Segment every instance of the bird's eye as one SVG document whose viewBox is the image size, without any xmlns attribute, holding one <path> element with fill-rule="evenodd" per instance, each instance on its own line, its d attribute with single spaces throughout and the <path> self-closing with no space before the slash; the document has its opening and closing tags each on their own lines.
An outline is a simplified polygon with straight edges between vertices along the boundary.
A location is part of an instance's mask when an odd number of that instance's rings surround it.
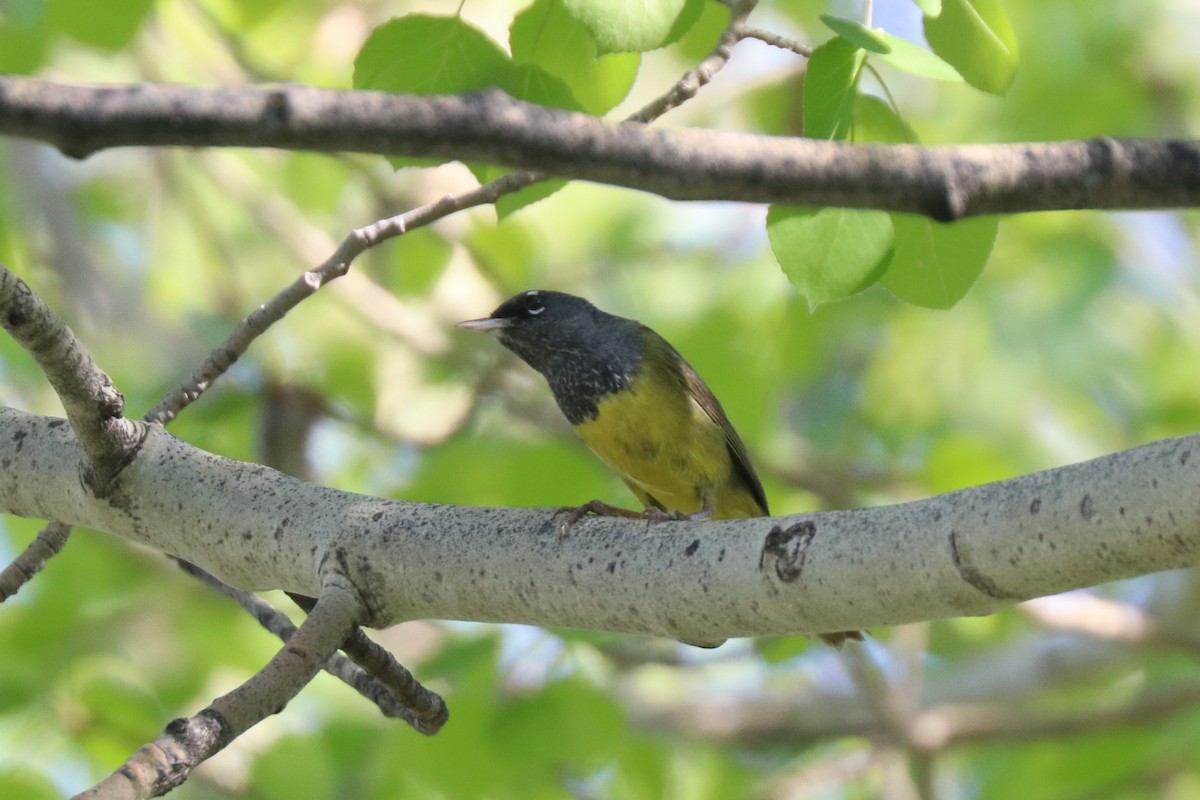
<svg viewBox="0 0 1200 800">
<path fill-rule="evenodd" d="M 526 314 L 533 316 L 540 314 L 545 310 L 545 308 L 537 291 L 531 291 L 525 295 L 524 301 Z"/>
</svg>

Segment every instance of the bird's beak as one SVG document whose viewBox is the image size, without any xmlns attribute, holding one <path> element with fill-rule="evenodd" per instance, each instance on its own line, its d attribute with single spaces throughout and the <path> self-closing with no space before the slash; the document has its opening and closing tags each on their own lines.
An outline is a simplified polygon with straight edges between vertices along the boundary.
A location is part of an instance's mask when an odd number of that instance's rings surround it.
<svg viewBox="0 0 1200 800">
<path fill-rule="evenodd" d="M 494 334 L 506 327 L 510 324 L 510 320 L 506 318 L 498 318 L 488 317 L 484 318 L 468 320 L 457 323 L 456 327 L 466 330 Z"/>
</svg>

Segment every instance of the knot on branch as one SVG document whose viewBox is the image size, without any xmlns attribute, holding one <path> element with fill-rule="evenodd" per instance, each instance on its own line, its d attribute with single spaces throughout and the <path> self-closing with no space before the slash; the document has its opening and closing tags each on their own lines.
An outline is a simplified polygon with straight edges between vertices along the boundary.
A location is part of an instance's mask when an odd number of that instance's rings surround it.
<svg viewBox="0 0 1200 800">
<path fill-rule="evenodd" d="M 808 549 L 817 532 L 815 523 L 809 520 L 785 528 L 778 526 L 773 527 L 764 540 L 760 558 L 760 570 L 765 571 L 773 561 L 776 576 L 785 583 L 791 583 L 800 578 L 807 556 Z"/>
</svg>

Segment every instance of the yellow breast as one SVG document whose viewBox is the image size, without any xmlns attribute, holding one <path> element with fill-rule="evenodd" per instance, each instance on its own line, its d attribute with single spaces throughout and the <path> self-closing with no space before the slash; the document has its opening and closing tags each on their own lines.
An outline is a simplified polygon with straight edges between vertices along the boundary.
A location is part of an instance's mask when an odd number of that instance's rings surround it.
<svg viewBox="0 0 1200 800">
<path fill-rule="evenodd" d="M 761 512 L 751 494 L 733 478 L 733 467 L 725 435 L 720 426 L 692 399 L 680 376 L 665 370 L 642 369 L 628 389 L 609 395 L 599 402 L 597 417 L 575 427 L 585 442 L 603 460 L 619 474 L 647 507 L 658 505 L 665 510 L 690 514 L 701 510 L 706 499 L 716 518 L 759 516 Z"/>
</svg>

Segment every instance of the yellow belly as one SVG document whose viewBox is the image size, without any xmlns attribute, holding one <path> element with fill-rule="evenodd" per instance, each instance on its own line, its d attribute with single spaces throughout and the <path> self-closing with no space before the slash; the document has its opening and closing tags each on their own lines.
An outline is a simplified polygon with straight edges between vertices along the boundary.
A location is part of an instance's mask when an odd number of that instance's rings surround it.
<svg viewBox="0 0 1200 800">
<path fill-rule="evenodd" d="M 608 396 L 599 403 L 597 417 L 575 427 L 587 445 L 621 477 L 647 508 L 659 504 L 664 510 L 692 514 L 708 505 L 715 518 L 751 517 L 763 514 L 750 492 L 735 477 L 726 438 L 720 426 L 689 396 L 681 383 L 673 384 L 639 375 L 629 389 Z"/>
</svg>

